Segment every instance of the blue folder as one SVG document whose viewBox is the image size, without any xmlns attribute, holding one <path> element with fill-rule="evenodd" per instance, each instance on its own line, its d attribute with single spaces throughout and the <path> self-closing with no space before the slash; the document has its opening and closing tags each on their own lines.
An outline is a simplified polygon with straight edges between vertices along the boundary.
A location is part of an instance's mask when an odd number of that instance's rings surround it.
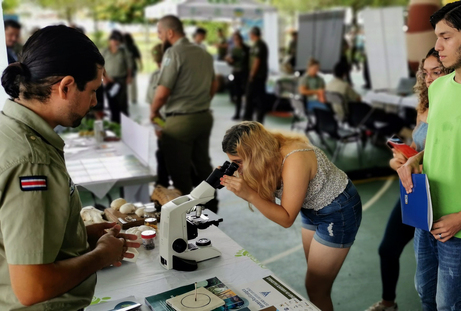
<svg viewBox="0 0 461 311">
<path fill-rule="evenodd" d="M 429 184 L 426 174 L 412 174 L 413 191 L 408 195 L 400 180 L 400 195 L 402 215 L 402 223 L 427 231 L 431 230 L 433 222 L 433 216 L 431 198 Z"/>
</svg>

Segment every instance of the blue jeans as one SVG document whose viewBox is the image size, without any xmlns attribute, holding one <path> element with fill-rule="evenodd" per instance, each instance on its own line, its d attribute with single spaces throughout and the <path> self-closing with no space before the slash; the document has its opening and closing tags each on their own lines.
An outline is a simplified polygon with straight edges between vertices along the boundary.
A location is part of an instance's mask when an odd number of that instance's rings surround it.
<svg viewBox="0 0 461 311">
<path fill-rule="evenodd" d="M 310 209 L 301 209 L 302 224 L 303 228 L 310 230 L 315 231 L 314 239 L 321 244 L 335 248 L 349 248 L 353 244 L 362 219 L 362 206 L 360 197 L 355 187 L 349 179 L 348 184 L 343 192 L 336 197 L 330 204 L 317 211 Z"/>
<path fill-rule="evenodd" d="M 331 109 L 325 104 L 317 100 L 308 100 L 307 103 L 307 108 L 308 112 L 313 112 L 315 108 L 322 109 L 322 110 L 331 111 Z"/>
<path fill-rule="evenodd" d="M 444 243 L 438 241 L 433 237 L 431 233 L 417 228 L 415 231 L 414 244 L 417 266 L 415 281 L 416 289 L 421 299 L 423 311 L 454 311 L 461 310 L 461 239 L 453 237 Z"/>
</svg>

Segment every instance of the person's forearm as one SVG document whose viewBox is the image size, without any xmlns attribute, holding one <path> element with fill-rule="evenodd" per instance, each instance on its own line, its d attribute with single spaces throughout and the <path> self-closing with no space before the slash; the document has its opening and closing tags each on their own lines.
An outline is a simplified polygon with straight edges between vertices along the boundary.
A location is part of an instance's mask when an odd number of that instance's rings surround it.
<svg viewBox="0 0 461 311">
<path fill-rule="evenodd" d="M 253 79 L 255 76 L 259 68 L 260 64 L 260 59 L 258 58 L 256 58 L 251 69 L 250 74 L 250 79 Z"/>
<path fill-rule="evenodd" d="M 414 156 L 412 157 L 415 158 L 418 162 L 418 164 L 423 164 L 424 152 L 424 150 L 423 150 Z"/>
<path fill-rule="evenodd" d="M 21 269 L 9 274 L 14 278 L 28 281 L 20 282 L 12 282 L 13 290 L 20 302 L 24 305 L 28 306 L 48 300 L 66 293 L 86 279 L 97 271 L 110 264 L 106 259 L 101 250 L 96 249 L 81 256 L 44 265 L 30 265 L 30 269 Z"/>
<path fill-rule="evenodd" d="M 301 86 L 298 91 L 301 95 L 308 96 L 318 95 L 318 90 L 313 90 L 306 88 L 308 87 Z"/>
<path fill-rule="evenodd" d="M 152 109 L 152 111 L 157 112 L 159 112 L 162 106 L 163 107 L 165 105 L 168 99 L 168 97 L 158 96 L 155 96 L 152 105 L 151 103 Z M 155 94 L 157 95 L 157 93 Z"/>
<path fill-rule="evenodd" d="M 265 217 L 278 224 L 285 228 L 290 227 L 294 222 L 297 216 L 298 215 L 290 215 L 287 210 L 284 209 L 283 206 L 269 201 L 262 198 L 255 192 L 249 199 L 248 202 L 255 206 Z"/>
<path fill-rule="evenodd" d="M 219 83 L 217 79 L 215 78 L 212 83 L 212 85 L 210 91 L 210 97 L 212 100 L 217 91 L 219 86 Z"/>
<path fill-rule="evenodd" d="M 402 164 L 398 162 L 395 158 L 392 158 L 389 162 L 390 167 L 394 170 L 397 171 L 402 165 Z"/>
</svg>

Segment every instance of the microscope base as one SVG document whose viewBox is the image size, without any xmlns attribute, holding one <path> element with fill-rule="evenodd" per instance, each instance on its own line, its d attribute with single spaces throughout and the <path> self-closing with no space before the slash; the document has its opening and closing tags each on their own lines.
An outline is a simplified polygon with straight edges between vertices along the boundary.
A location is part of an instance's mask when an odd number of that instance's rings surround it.
<svg viewBox="0 0 461 311">
<path fill-rule="evenodd" d="M 197 268 L 197 262 L 193 260 L 189 260 L 181 258 L 178 257 L 173 255 L 173 269 L 179 271 L 195 271 Z"/>
<path fill-rule="evenodd" d="M 194 244 L 190 243 L 188 245 L 188 251 L 183 253 L 178 256 L 173 255 L 173 269 L 180 271 L 193 271 L 197 269 L 197 263 L 203 261 L 217 257 L 221 256 L 221 252 L 212 246 L 198 247 Z"/>
</svg>

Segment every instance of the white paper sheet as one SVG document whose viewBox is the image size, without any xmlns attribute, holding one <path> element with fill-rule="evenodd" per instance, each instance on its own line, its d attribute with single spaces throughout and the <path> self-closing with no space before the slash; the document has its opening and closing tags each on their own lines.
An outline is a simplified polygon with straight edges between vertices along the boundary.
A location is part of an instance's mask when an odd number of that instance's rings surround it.
<svg viewBox="0 0 461 311">
<path fill-rule="evenodd" d="M 123 113 L 121 116 L 122 140 L 135 154 L 142 163 L 146 166 L 149 162 L 149 136 L 153 132 L 148 128 L 144 127 L 140 125 L 125 115 Z"/>
</svg>

